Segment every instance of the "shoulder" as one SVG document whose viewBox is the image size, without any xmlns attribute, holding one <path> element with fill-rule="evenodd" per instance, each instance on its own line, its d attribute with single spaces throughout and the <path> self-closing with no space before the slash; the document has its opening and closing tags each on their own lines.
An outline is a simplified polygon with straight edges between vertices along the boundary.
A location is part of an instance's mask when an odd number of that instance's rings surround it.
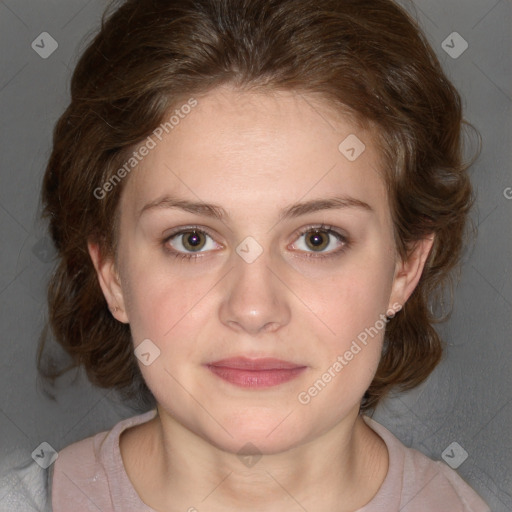
<svg viewBox="0 0 512 512">
<path fill-rule="evenodd" d="M 68 511 L 71 503 L 74 509 L 82 512 L 102 510 L 104 512 L 114 510 L 113 498 L 119 491 L 117 483 L 124 470 L 119 450 L 119 436 L 126 429 L 137 424 L 147 421 L 155 415 L 155 410 L 117 422 L 111 430 L 102 432 L 67 446 L 59 452 L 59 456 L 54 465 L 51 494 L 54 512 Z"/>
<path fill-rule="evenodd" d="M 420 505 L 428 504 L 433 510 L 450 510 L 450 512 L 490 512 L 490 509 L 480 497 L 456 472 L 441 461 L 433 461 L 417 450 L 403 447 L 406 451 L 403 482 L 404 488 L 404 512 L 415 509 Z"/>
<path fill-rule="evenodd" d="M 102 465 L 100 455 L 101 447 L 110 432 L 105 431 L 70 445 L 61 450 L 55 464 L 52 482 L 52 502 L 55 510 L 65 510 L 65 505 L 73 503 L 77 510 L 111 510 L 105 507 L 110 503 L 103 503 L 109 494 L 107 481 L 105 475 L 105 470 Z"/>
<path fill-rule="evenodd" d="M 477 493 L 451 468 L 441 461 L 435 461 L 415 449 L 407 447 L 387 429 L 375 421 L 366 417 L 367 424 L 382 437 L 388 448 L 390 462 L 387 476 L 384 482 L 383 487 L 387 493 L 400 493 L 399 508 L 401 512 L 415 512 L 435 510 L 437 512 L 490 512 L 490 509 Z"/>
<path fill-rule="evenodd" d="M 23 512 L 51 512 L 50 496 L 49 492 L 52 466 L 45 469 L 36 463 L 28 452 L 21 450 L 16 450 L 3 457 L 0 467 L 0 512 L 10 512 L 14 511 Z"/>
</svg>

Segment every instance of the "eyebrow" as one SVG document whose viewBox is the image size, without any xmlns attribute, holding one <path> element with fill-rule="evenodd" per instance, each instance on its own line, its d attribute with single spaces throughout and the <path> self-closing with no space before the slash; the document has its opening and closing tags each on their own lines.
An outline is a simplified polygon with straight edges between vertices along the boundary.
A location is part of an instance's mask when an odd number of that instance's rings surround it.
<svg viewBox="0 0 512 512">
<path fill-rule="evenodd" d="M 291 205 L 282 210 L 279 215 L 279 221 L 282 221 L 318 211 L 333 209 L 356 208 L 370 212 L 374 212 L 373 208 L 365 202 L 358 199 L 347 196 L 317 199 Z M 180 209 L 195 214 L 215 218 L 221 221 L 226 220 L 229 216 L 224 208 L 215 204 L 200 202 L 196 202 L 184 199 L 180 199 L 170 196 L 166 196 L 155 200 L 147 204 L 141 208 L 138 214 L 139 219 L 145 213 L 149 211 L 161 209 Z"/>
</svg>

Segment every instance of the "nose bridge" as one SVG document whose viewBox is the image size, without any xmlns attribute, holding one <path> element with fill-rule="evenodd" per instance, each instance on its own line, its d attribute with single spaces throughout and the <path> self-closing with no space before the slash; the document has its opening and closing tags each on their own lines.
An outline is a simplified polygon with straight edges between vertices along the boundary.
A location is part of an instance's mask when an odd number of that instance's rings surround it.
<svg viewBox="0 0 512 512">
<path fill-rule="evenodd" d="M 232 328 L 241 329 L 254 334 L 264 330 L 275 330 L 289 322 L 290 311 L 285 288 L 275 276 L 275 261 L 271 262 L 271 254 L 249 237 L 238 245 L 236 252 L 233 256 L 234 269 L 230 273 L 227 293 L 223 299 L 220 310 L 221 321 Z"/>
</svg>

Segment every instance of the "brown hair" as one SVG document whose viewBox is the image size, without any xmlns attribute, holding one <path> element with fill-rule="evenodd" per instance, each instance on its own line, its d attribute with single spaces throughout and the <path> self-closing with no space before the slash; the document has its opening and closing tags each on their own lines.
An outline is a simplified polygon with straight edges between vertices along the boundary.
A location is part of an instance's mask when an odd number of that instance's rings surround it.
<svg viewBox="0 0 512 512">
<path fill-rule="evenodd" d="M 342 111 L 350 111 L 360 122 L 373 125 L 383 159 L 398 254 L 405 259 L 415 242 L 433 233 L 436 239 L 417 287 L 403 308 L 386 326 L 383 354 L 375 378 L 363 398 L 361 410 L 371 409 L 394 385 L 407 390 L 424 381 L 442 357 L 442 342 L 432 324 L 440 320 L 433 310 L 460 259 L 473 194 L 462 152 L 462 113 L 460 96 L 443 72 L 434 53 L 413 19 L 390 0 L 145 0 L 129 0 L 104 13 L 101 29 L 80 58 L 71 81 L 71 102 L 55 126 L 52 151 L 44 178 L 42 193 L 44 210 L 59 257 L 48 288 L 49 324 L 57 341 L 72 358 L 71 366 L 83 365 L 91 381 L 99 386 L 128 391 L 129 397 L 147 390 L 135 360 L 129 326 L 111 317 L 86 246 L 88 238 L 99 243 L 104 255 L 116 256 L 118 203 L 127 177 L 99 200 L 94 193 L 115 174 L 137 145 L 161 124 L 171 109 L 193 95 L 199 95 L 225 83 L 243 89 L 284 90 L 315 94 Z M 49 334 L 47 329 L 42 333 L 38 358 L 39 371 L 53 379 L 67 369 L 49 371 L 42 353 Z"/>
</svg>

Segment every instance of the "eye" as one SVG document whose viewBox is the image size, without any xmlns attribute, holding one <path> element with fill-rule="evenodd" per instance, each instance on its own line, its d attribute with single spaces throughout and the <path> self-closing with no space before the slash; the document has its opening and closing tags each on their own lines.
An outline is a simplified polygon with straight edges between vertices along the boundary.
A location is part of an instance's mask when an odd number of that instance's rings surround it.
<svg viewBox="0 0 512 512">
<path fill-rule="evenodd" d="M 328 226 L 320 225 L 322 226 L 309 226 L 301 230 L 298 234 L 298 241 L 293 244 L 291 248 L 307 253 L 307 257 L 314 257 L 318 258 L 333 257 L 340 254 L 349 247 L 349 241 L 346 236 Z M 203 253 L 221 248 L 205 230 L 197 227 L 187 227 L 173 233 L 162 241 L 165 251 L 171 255 L 177 257 L 184 259 L 191 259 L 198 258 Z"/>
<path fill-rule="evenodd" d="M 201 253 L 218 248 L 218 246 L 213 240 L 211 236 L 203 230 L 196 228 L 187 228 L 179 231 L 166 238 L 164 242 L 167 251 L 178 257 L 189 258 L 193 258 L 197 256 L 194 253 Z"/>
<path fill-rule="evenodd" d="M 299 234 L 298 242 L 295 242 L 292 247 L 301 251 L 309 253 L 320 253 L 317 257 L 324 257 L 333 256 L 345 250 L 349 245 L 346 237 L 340 233 L 334 230 L 329 226 L 322 226 L 317 227 L 308 227 L 302 230 Z"/>
</svg>

